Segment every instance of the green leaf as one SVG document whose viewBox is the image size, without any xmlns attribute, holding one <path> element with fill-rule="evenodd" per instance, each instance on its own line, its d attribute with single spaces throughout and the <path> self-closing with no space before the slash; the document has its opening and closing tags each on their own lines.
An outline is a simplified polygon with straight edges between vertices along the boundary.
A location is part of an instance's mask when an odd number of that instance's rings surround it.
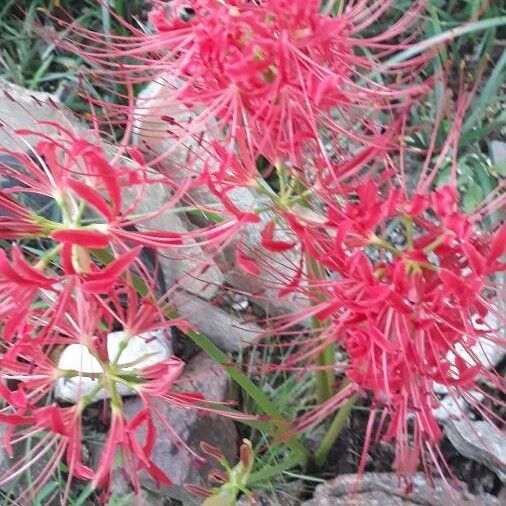
<svg viewBox="0 0 506 506">
<path fill-rule="evenodd" d="M 463 206 L 466 213 L 472 212 L 476 207 L 483 199 L 484 195 L 481 186 L 474 182 L 468 185 L 463 195 Z"/>
<path fill-rule="evenodd" d="M 425 40 L 401 52 L 387 60 L 384 65 L 388 67 L 404 61 L 425 51 L 426 50 L 466 34 L 472 33 L 478 31 L 506 25 L 506 16 L 502 16 L 474 22 L 449 30 Z"/>
<path fill-rule="evenodd" d="M 491 74 L 481 92 L 479 97 L 472 106 L 470 115 L 466 120 L 463 126 L 463 132 L 467 132 L 482 118 L 485 113 L 487 108 L 492 100 L 496 99 L 498 91 L 504 82 L 506 75 L 506 52 L 504 52 L 494 68 Z"/>
<path fill-rule="evenodd" d="M 60 486 L 58 482 L 54 481 L 48 481 L 33 500 L 33 506 L 42 506 L 46 504 L 43 500 L 47 498 Z"/>
</svg>

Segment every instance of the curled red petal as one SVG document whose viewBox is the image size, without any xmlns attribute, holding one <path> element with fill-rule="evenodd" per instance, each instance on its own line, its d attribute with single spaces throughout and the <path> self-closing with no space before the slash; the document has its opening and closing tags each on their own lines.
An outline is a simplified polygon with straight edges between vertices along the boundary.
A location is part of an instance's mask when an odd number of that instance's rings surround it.
<svg viewBox="0 0 506 506">
<path fill-rule="evenodd" d="M 94 208 L 108 220 L 112 220 L 113 216 L 112 211 L 103 197 L 92 187 L 82 182 L 72 178 L 65 178 L 66 185 L 78 196 Z"/>
<path fill-rule="evenodd" d="M 100 249 L 105 248 L 109 245 L 110 239 L 109 235 L 95 230 L 85 229 L 62 229 L 52 232 L 51 237 L 58 242 L 74 244 L 86 248 L 96 248 Z"/>
<path fill-rule="evenodd" d="M 275 222 L 272 221 L 267 224 L 262 232 L 262 236 L 261 243 L 263 247 L 270 251 L 275 252 L 281 252 L 289 250 L 293 248 L 296 244 L 296 242 L 280 241 L 274 239 Z"/>
<path fill-rule="evenodd" d="M 493 262 L 506 254 L 506 223 L 501 226 L 499 230 L 495 233 L 494 238 L 492 241 L 491 248 L 490 252 L 488 256 L 489 260 Z"/>
<path fill-rule="evenodd" d="M 239 266 L 242 270 L 252 275 L 260 275 L 260 269 L 256 261 L 242 252 L 240 248 L 237 248 L 236 253 L 236 259 Z"/>
<path fill-rule="evenodd" d="M 98 272 L 86 275 L 83 285 L 84 288 L 89 291 L 101 291 L 106 290 L 111 287 L 111 283 L 118 279 L 129 266 L 135 261 L 143 247 L 138 246 L 113 261 L 103 269 Z"/>
</svg>

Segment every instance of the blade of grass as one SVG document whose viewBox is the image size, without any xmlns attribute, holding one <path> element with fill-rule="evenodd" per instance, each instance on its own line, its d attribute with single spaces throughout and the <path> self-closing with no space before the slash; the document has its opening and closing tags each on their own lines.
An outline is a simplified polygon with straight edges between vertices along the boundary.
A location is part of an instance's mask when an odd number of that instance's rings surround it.
<svg viewBox="0 0 506 506">
<path fill-rule="evenodd" d="M 251 486 L 257 483 L 265 481 L 272 477 L 276 476 L 282 473 L 287 470 L 295 467 L 300 465 L 300 460 L 296 454 L 292 454 L 277 465 L 266 465 L 260 470 L 251 474 L 250 478 L 248 481 L 248 486 Z"/>
<path fill-rule="evenodd" d="M 399 53 L 386 61 L 384 65 L 386 67 L 391 66 L 404 61 L 423 52 L 423 51 L 461 36 L 482 30 L 486 30 L 494 27 L 498 27 L 506 25 L 506 16 L 501 16 L 471 23 L 452 29 L 448 30 L 414 45 L 410 48 Z"/>
<path fill-rule="evenodd" d="M 463 127 L 463 132 L 465 133 L 471 130 L 477 122 L 481 119 L 490 103 L 497 95 L 498 91 L 503 84 L 506 76 L 506 52 L 504 52 L 494 68 L 491 74 L 481 92 L 478 98 L 473 105 L 470 116 L 465 120 Z"/>
<path fill-rule="evenodd" d="M 28 89 L 32 90 L 36 90 L 41 80 L 45 74 L 52 62 L 54 58 L 54 54 L 50 54 L 47 58 L 43 60 L 41 66 L 37 70 L 30 81 L 28 85 Z"/>
<path fill-rule="evenodd" d="M 254 399 L 257 404 L 267 415 L 271 417 L 280 430 L 286 430 L 288 424 L 284 421 L 282 416 L 275 404 L 267 397 L 267 395 L 254 384 L 249 377 L 240 372 L 235 366 L 231 365 L 228 355 L 223 352 L 208 338 L 202 334 L 189 330 L 185 334 L 215 361 L 223 366 L 230 378 L 236 382 L 243 390 L 247 394 Z M 295 453 L 294 458 L 298 458 L 298 464 L 303 463 L 307 459 L 308 453 L 304 446 L 295 438 L 291 438 L 285 442 Z"/>
<path fill-rule="evenodd" d="M 347 420 L 349 415 L 355 404 L 358 398 L 355 394 L 338 410 L 328 430 L 315 453 L 315 464 L 320 467 L 323 466 L 332 447 L 339 436 Z"/>
</svg>

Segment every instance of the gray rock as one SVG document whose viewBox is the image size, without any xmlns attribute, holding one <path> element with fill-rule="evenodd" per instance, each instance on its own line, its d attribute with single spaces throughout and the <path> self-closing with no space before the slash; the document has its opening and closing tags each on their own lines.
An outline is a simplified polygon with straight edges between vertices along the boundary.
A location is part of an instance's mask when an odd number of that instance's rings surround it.
<svg viewBox="0 0 506 506">
<path fill-rule="evenodd" d="M 163 76 L 150 83 L 139 93 L 134 114 L 135 120 L 133 138 L 134 143 L 141 145 L 143 149 L 155 155 L 166 155 L 167 167 L 171 169 L 171 176 L 176 179 L 188 177 L 187 168 L 193 165 L 196 173 L 200 172 L 203 166 L 203 161 L 197 155 L 203 150 L 198 141 L 200 131 L 204 129 L 204 125 L 192 127 L 197 122 L 199 111 L 186 107 L 182 101 L 176 99 L 177 92 L 185 85 L 179 78 L 172 76 Z M 195 135 L 191 134 L 195 131 Z"/>
<path fill-rule="evenodd" d="M 185 320 L 194 325 L 205 335 L 209 338 L 219 347 L 223 350 L 234 352 L 250 345 L 262 335 L 262 328 L 253 323 L 244 321 L 222 309 L 211 302 L 199 298 L 183 292 L 178 292 L 173 294 L 171 299 L 180 314 Z"/>
<path fill-rule="evenodd" d="M 178 248 L 157 249 L 159 264 L 162 269 L 167 289 L 176 285 L 202 297 L 209 299 L 217 292 L 224 280 L 224 276 L 212 258 L 207 254 L 191 239 L 186 239 L 187 248 Z M 161 183 L 145 185 L 141 199 L 135 209 L 136 214 L 142 214 L 155 213 L 162 209 L 171 196 L 169 188 Z M 142 222 L 142 226 L 148 229 L 168 231 L 185 234 L 188 230 L 176 208 L 169 208 L 147 220 Z M 137 197 L 136 190 L 126 188 L 123 193 L 126 206 Z"/>
<path fill-rule="evenodd" d="M 480 338 L 477 343 L 471 346 L 471 354 L 467 348 L 458 343 L 455 346 L 455 352 L 471 367 L 478 365 L 483 368 L 488 369 L 495 367 L 501 362 L 506 352 L 505 348 L 501 344 L 494 342 L 494 337 L 501 328 L 501 323 L 498 318 L 491 313 L 488 313 L 481 322 L 475 315 L 472 319 L 472 324 L 474 328 L 485 336 Z M 470 418 L 473 416 L 471 408 L 468 402 L 460 395 L 456 389 L 450 389 L 444 385 L 436 384 L 434 387 L 434 392 L 442 397 L 438 407 L 433 410 L 434 416 L 441 422 Z M 476 404 L 482 402 L 484 397 L 483 394 L 475 390 L 470 390 L 468 395 L 474 398 Z M 450 352 L 447 358 L 453 363 L 455 363 L 455 353 Z"/>
<path fill-rule="evenodd" d="M 177 184 L 181 184 L 190 177 L 200 174 L 203 168 L 206 155 L 205 150 L 202 146 L 208 142 L 202 135 L 203 126 L 198 127 L 198 111 L 188 108 L 180 101 L 175 99 L 176 93 L 184 84 L 181 80 L 173 76 L 164 76 L 151 83 L 141 91 L 138 97 L 134 114 L 135 118 L 133 140 L 151 159 L 156 158 L 158 166 Z M 189 193 L 196 202 L 209 204 L 217 202 L 206 188 L 191 188 Z M 209 129 L 209 122 L 206 122 L 205 129 Z M 194 133 L 192 128 L 197 128 Z"/>
<path fill-rule="evenodd" d="M 308 297 L 299 290 L 297 290 L 281 298 L 278 292 L 292 280 L 301 261 L 301 250 L 296 246 L 290 250 L 282 252 L 273 252 L 265 250 L 261 243 L 261 235 L 264 228 L 271 219 L 270 213 L 261 213 L 261 222 L 254 224 L 247 224 L 242 229 L 238 240 L 244 252 L 256 261 L 261 273 L 257 275 L 252 275 L 246 272 L 236 265 L 236 244 L 231 246 L 225 250 L 225 258 L 227 265 L 232 266 L 229 270 L 224 269 L 227 282 L 236 289 L 248 295 L 249 299 L 265 309 L 268 314 L 274 315 L 297 311 L 309 306 Z M 295 239 L 288 231 L 276 228 L 276 240 L 289 242 Z"/>
<path fill-rule="evenodd" d="M 450 420 L 454 420 L 465 419 L 471 415 L 469 403 L 458 393 L 454 391 L 450 392 L 444 385 L 438 385 L 437 389 L 435 388 L 436 393 L 444 395 L 437 408 L 433 409 L 433 414 L 438 421 L 444 423 Z M 475 390 L 469 390 L 469 396 L 474 398 L 477 404 L 483 401 L 484 395 Z"/>
<path fill-rule="evenodd" d="M 506 173 L 506 143 L 501 141 L 495 140 L 490 141 L 490 147 L 491 155 L 497 171 L 504 176 Z"/>
<path fill-rule="evenodd" d="M 54 126 L 38 123 L 42 121 L 52 121 L 66 128 L 79 130 L 83 128 L 69 110 L 64 107 L 55 96 L 48 93 L 28 90 L 0 78 L 0 146 L 27 152 L 29 146 L 39 142 L 41 138 L 34 135 L 18 136 L 12 132 L 17 129 L 28 129 L 53 136 L 57 131 Z"/>
<path fill-rule="evenodd" d="M 500 502 L 494 497 L 489 495 L 481 497 L 473 496 L 465 492 L 461 492 L 444 485 L 442 479 L 434 479 L 434 487 L 429 483 L 423 474 L 417 474 L 414 479 L 414 488 L 411 494 L 407 494 L 402 487 L 399 487 L 399 480 L 395 474 L 383 473 L 366 473 L 360 477 L 350 474 L 342 475 L 317 487 L 313 499 L 302 503 L 302 506 L 400 506 L 404 505 L 445 506 L 499 506 Z"/>
<path fill-rule="evenodd" d="M 453 445 L 459 453 L 468 458 L 483 464 L 489 469 L 496 473 L 504 484 L 506 481 L 506 435 L 487 421 L 474 421 L 464 420 L 458 421 L 450 420 L 445 425 L 445 433 Z"/>
<path fill-rule="evenodd" d="M 168 497 L 182 501 L 186 505 L 200 504 L 201 499 L 187 492 L 183 485 L 189 483 L 207 486 L 207 473 L 211 467 L 216 467 L 216 462 L 212 461 L 196 466 L 190 455 L 174 443 L 173 436 L 166 431 L 160 421 L 155 419 L 158 437 L 153 454 L 153 460 L 173 481 L 174 486 L 158 488 L 148 476 L 142 475 L 141 482 L 146 490 L 162 497 Z M 231 462 L 235 463 L 237 458 L 238 437 L 234 422 L 228 418 L 174 408 L 163 402 L 157 402 L 157 408 L 165 421 L 172 429 L 191 448 L 199 454 L 199 442 L 204 441 L 220 449 Z M 228 378 L 224 370 L 212 360 L 202 353 L 191 359 L 177 387 L 183 391 L 199 391 L 209 400 L 222 401 L 227 398 Z M 129 417 L 134 416 L 142 407 L 141 401 L 136 397 L 124 401 L 124 412 Z M 100 445 L 92 449 L 94 460 L 98 460 L 100 453 Z M 115 490 L 124 490 L 124 483 L 119 483 Z M 142 441 L 143 434 L 140 430 L 138 434 Z"/>
<path fill-rule="evenodd" d="M 118 360 L 118 365 L 123 365 L 124 370 L 133 370 L 153 365 L 168 359 L 173 353 L 171 342 L 171 330 L 169 329 L 157 330 L 130 337 Z M 87 373 L 103 373 L 102 367 L 98 361 L 84 344 L 74 343 L 65 347 L 58 360 L 58 369 L 63 370 L 72 370 Z M 76 376 L 69 378 L 59 378 L 54 388 L 54 396 L 56 400 L 66 402 L 75 403 L 85 395 L 90 395 L 99 385 L 99 379 L 86 376 Z M 124 338 L 125 334 L 122 330 L 107 334 L 107 347 L 109 359 L 113 362 L 119 351 L 119 347 L 125 343 Z M 122 384 L 117 384 L 117 390 L 120 395 L 125 396 L 134 395 L 135 391 Z M 94 400 L 110 398 L 110 393 L 106 389 L 102 389 L 94 395 Z"/>
<path fill-rule="evenodd" d="M 275 491 L 275 496 L 273 496 L 266 491 L 255 491 L 251 497 L 244 495 L 241 496 L 237 502 L 237 506 L 300 506 L 301 502 L 300 498 L 304 491 L 304 482 L 301 480 L 295 480 Z"/>
</svg>

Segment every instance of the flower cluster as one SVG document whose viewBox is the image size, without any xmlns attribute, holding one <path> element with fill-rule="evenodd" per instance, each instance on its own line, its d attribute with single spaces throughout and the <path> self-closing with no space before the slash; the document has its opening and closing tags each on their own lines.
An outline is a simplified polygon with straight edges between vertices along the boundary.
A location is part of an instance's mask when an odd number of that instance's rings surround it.
<svg viewBox="0 0 506 506">
<path fill-rule="evenodd" d="M 182 143 L 189 138 L 213 135 L 231 149 L 243 143 L 254 158 L 262 154 L 273 163 L 281 162 L 302 166 L 310 160 L 330 165 L 332 157 L 348 158 L 351 152 L 350 145 L 360 146 L 389 142 L 381 136 L 389 127 L 393 114 L 405 100 L 423 94 L 430 85 L 419 77 L 427 59 L 425 55 L 397 64 L 392 63 L 384 70 L 390 84 L 365 78 L 368 72 L 375 71 L 397 49 L 409 47 L 411 36 L 406 33 L 424 7 L 424 2 L 415 2 L 405 15 L 383 34 L 367 34 L 367 30 L 394 2 L 381 3 L 362 0 L 340 14 L 335 16 L 335 1 L 322 6 L 321 0 L 259 0 L 177 0 L 157 4 L 148 17 L 156 33 L 144 34 L 132 27 L 132 37 L 127 41 L 120 37 L 104 43 L 100 35 L 83 30 L 77 32 L 88 44 L 78 41 L 64 46 L 85 55 L 93 64 L 93 75 L 108 81 L 139 83 L 148 78 L 159 83 L 163 90 L 163 103 L 155 105 L 146 100 L 138 101 L 138 114 L 151 113 L 165 119 L 168 133 L 177 129 L 176 139 Z M 193 113 L 182 119 L 171 114 L 182 106 Z M 330 152 L 325 145 L 323 134 L 333 142 Z"/>
<path fill-rule="evenodd" d="M 11 457 L 20 443 L 34 437 L 41 440 L 0 478 L 0 484 L 15 478 L 30 465 L 42 458 L 42 471 L 20 499 L 27 503 L 52 475 L 63 456 L 69 468 L 69 485 L 72 478 L 90 479 L 93 485 L 107 488 L 117 454 L 121 455 L 123 469 L 137 492 L 140 486 L 139 474 L 143 469 L 158 483 L 170 484 L 170 478 L 150 460 L 156 438 L 154 402 L 166 402 L 179 409 L 221 410 L 205 402 L 201 394 L 172 391 L 185 365 L 180 359 L 170 355 L 164 332 L 173 327 L 187 328 L 187 323 L 172 316 L 165 296 L 156 294 L 156 267 L 143 263 L 143 249 L 155 248 L 159 251 L 181 247 L 186 239 L 181 232 L 142 228 L 145 222 L 174 205 L 172 201 L 156 211 L 142 213 L 139 207 L 147 186 L 163 182 L 163 177 L 150 177 L 141 154 L 131 150 L 128 161 L 119 153 L 107 155 L 100 144 L 54 124 L 57 134 L 51 139 L 35 132 L 17 131 L 17 136 L 38 135 L 42 138 L 28 154 L 16 149 L 2 149 L 2 173 L 5 183 L 0 192 L 0 237 L 11 242 L 9 247 L 0 251 L 0 312 L 2 337 L 0 351 L 0 421 L 8 427 L 3 443 Z M 105 398 L 109 399 L 103 418 L 110 426 L 101 458 L 94 469 L 82 459 L 83 422 L 88 405 Z M 130 418 L 123 412 L 121 394 L 137 394 L 142 401 L 142 409 Z M 55 392 L 73 386 L 75 395 L 62 398 L 75 404 L 69 407 L 51 401 Z M 135 340 L 145 351 L 143 355 L 133 357 L 127 352 Z M 74 350 L 73 360 L 63 360 L 70 350 Z"/>
<path fill-rule="evenodd" d="M 326 336 L 340 344 L 347 353 L 346 375 L 359 390 L 373 394 L 373 406 L 382 408 L 391 418 L 383 439 L 397 442 L 397 468 L 406 473 L 413 472 L 428 446 L 432 453 L 442 437 L 433 411 L 439 403 L 433 386 L 443 385 L 463 398 L 469 398 L 469 390 L 476 387 L 477 376 L 484 375 L 500 389 L 500 380 L 486 370 L 490 365 L 479 350 L 488 343 L 502 343 L 500 328 L 484 322 L 501 319 L 497 303 L 500 287 L 495 287 L 492 276 L 506 269 L 503 258 L 506 252 L 506 226 L 502 225 L 494 232 L 486 232 L 477 221 L 477 215 L 469 216 L 459 211 L 456 188 L 449 185 L 427 194 L 416 193 L 408 197 L 403 190 L 369 179 L 358 185 L 353 185 L 339 203 L 329 204 L 325 224 L 302 220 L 293 214 L 290 218 L 301 241 L 310 242 L 313 255 L 329 274 L 331 278 L 314 276 L 311 280 L 316 295 L 313 313 L 321 322 L 328 321 Z M 389 240 L 388 230 L 403 229 L 406 244 L 396 245 Z M 482 416 L 494 418 L 482 408 Z"/>
<path fill-rule="evenodd" d="M 297 420 L 285 436 L 326 418 L 342 405 L 362 396 L 372 406 L 361 470 L 375 431 L 378 439 L 396 442 L 396 470 L 408 480 L 421 464 L 428 473 L 431 460 L 441 474 L 440 428 L 434 414 L 437 385 L 474 405 L 483 418 L 496 423 L 494 412 L 475 400 L 483 378 L 501 393 L 505 388 L 481 349 L 489 343 L 502 346 L 499 273 L 505 269 L 506 227 L 492 217 L 505 205 L 504 182 L 472 213 L 463 213 L 459 201 L 456 160 L 465 112 L 477 87 L 456 99 L 452 126 L 445 132 L 444 113 L 438 111 L 422 157 L 420 146 L 412 144 L 412 105 L 432 87 L 430 53 L 416 49 L 414 58 L 388 60 L 397 51 L 409 48 L 418 36 L 416 21 L 426 2 L 416 0 L 403 16 L 386 16 L 394 1 L 244 0 L 156 0 L 149 16 L 152 34 L 122 23 L 129 36 L 102 35 L 73 24 L 57 43 L 91 61 L 96 85 L 121 84 L 128 92 L 128 104 L 108 106 L 116 121 L 126 112 L 125 137 L 116 150 L 106 150 L 98 139 L 53 125 L 58 133 L 53 139 L 29 130 L 16 133 L 40 136 L 31 153 L 4 149 L 17 165 L 2 164 L 1 175 L 10 182 L 0 192 L 0 238 L 9 244 L 0 254 L 0 399 L 0 421 L 8 425 L 6 448 L 40 433 L 41 443 L 0 480 L 0 485 L 51 450 L 52 456 L 35 484 L 39 489 L 65 454 L 70 476 L 92 480 L 94 486 L 107 485 L 117 452 L 136 491 L 140 492 L 139 471 L 145 470 L 160 484 L 171 480 L 150 460 L 156 436 L 156 400 L 178 407 L 220 412 L 220 407 L 204 401 L 199 394 L 173 391 L 184 362 L 170 355 L 154 360 L 150 353 L 132 364 L 121 357 L 136 338 L 148 345 L 157 331 L 186 324 L 168 311 L 171 293 L 157 294 L 157 266 L 146 266 L 141 255 L 148 249 L 173 255 L 196 243 L 230 275 L 226 281 L 266 309 L 264 339 L 283 336 L 294 353 L 283 364 L 268 364 L 269 368 L 314 370 L 320 404 Z M 81 447 L 84 410 L 99 398 L 107 398 L 109 431 L 102 458 L 95 468 L 82 460 Z M 149 223 L 166 212 L 188 212 L 189 231 L 151 229 Z M 46 402 L 65 381 L 80 392 L 73 407 Z M 77 345 L 91 367 L 64 367 L 58 357 Z M 123 413 L 121 394 L 134 391 L 142 400 L 142 410 L 131 419 Z M 158 209 L 146 211 L 147 188 L 163 188 L 167 201 Z M 133 98 L 134 86 L 151 81 L 158 86 L 156 96 Z M 334 351 L 339 346 L 344 383 L 337 388 Z M 445 163 L 450 167 L 449 183 L 435 187 L 436 176 Z M 392 25 L 378 34 L 374 23 L 385 16 Z M 233 280 L 239 275 L 254 281 L 252 290 Z M 406 169 L 406 160 L 420 167 L 418 179 Z M 112 349 L 114 331 L 122 332 L 118 346 Z M 236 380 L 243 373 L 229 365 Z"/>
</svg>

